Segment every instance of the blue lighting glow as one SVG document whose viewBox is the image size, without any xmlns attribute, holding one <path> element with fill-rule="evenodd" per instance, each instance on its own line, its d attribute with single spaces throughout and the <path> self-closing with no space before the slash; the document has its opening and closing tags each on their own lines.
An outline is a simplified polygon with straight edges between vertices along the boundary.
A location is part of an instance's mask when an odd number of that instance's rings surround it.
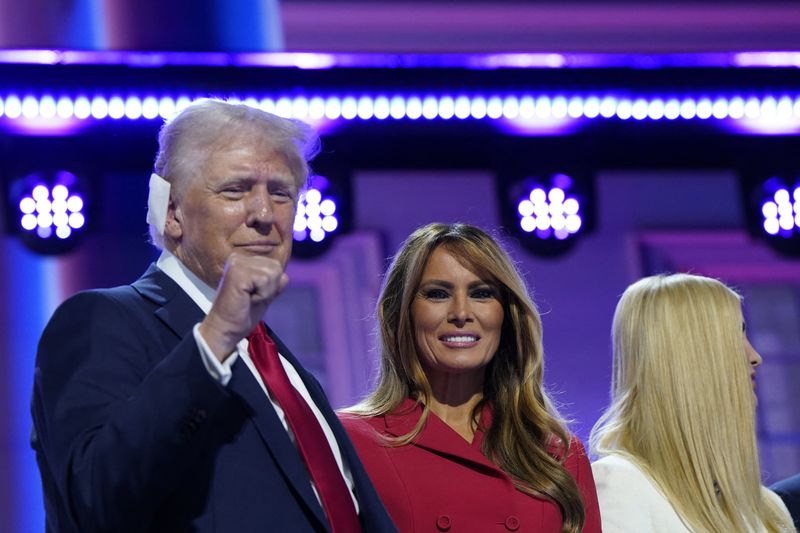
<svg viewBox="0 0 800 533">
<path fill-rule="evenodd" d="M 658 54 L 590 53 L 548 53 L 534 52 L 512 53 L 408 54 L 354 53 L 264 52 L 166 52 L 7 49 L 0 51 L 0 63 L 12 64 L 65 65 L 119 65 L 140 68 L 156 68 L 170 65 L 216 67 L 244 66 L 249 67 L 284 67 L 305 69 L 352 68 L 462 68 L 475 70 L 510 69 L 571 69 L 620 67 L 649 69 L 671 67 L 693 68 L 726 67 L 800 67 L 800 51 L 783 51 Z"/>
<path fill-rule="evenodd" d="M 310 180 L 311 184 L 299 197 L 293 229 L 293 236 L 295 241 L 301 242 L 307 239 L 316 242 L 321 242 L 329 235 L 335 232 L 340 224 L 337 215 L 337 207 L 335 199 L 325 195 L 328 184 L 327 179 L 321 176 L 314 176 Z"/>
<path fill-rule="evenodd" d="M 714 121 L 729 125 L 735 131 L 784 134 L 798 131 L 800 127 L 800 94 L 767 94 L 760 96 L 720 95 L 713 96 L 687 95 L 682 96 L 593 94 L 538 94 L 530 93 L 508 94 L 412 94 L 361 93 L 355 94 L 264 95 L 248 97 L 237 101 L 286 117 L 307 121 L 436 120 L 483 120 L 508 123 L 519 122 L 521 132 L 538 122 L 540 126 L 590 120 L 655 121 L 696 120 Z M 20 94 L 11 92 L 0 95 L 0 117 L 26 124 L 57 121 L 160 120 L 169 119 L 194 100 L 187 95 L 123 94 Z"/>
<path fill-rule="evenodd" d="M 761 223 L 764 231 L 771 236 L 789 238 L 800 233 L 800 182 L 791 187 L 787 187 L 783 181 L 777 178 L 772 178 L 763 185 L 766 196 L 761 205 Z"/>
<path fill-rule="evenodd" d="M 82 211 L 84 207 L 84 202 L 81 196 L 69 190 L 68 186 L 63 183 L 58 183 L 50 189 L 46 184 L 41 183 L 34 186 L 29 194 L 24 194 L 19 200 L 20 227 L 27 232 L 35 233 L 43 239 L 48 239 L 54 235 L 60 239 L 67 239 L 72 235 L 73 231 L 82 228 L 85 223 L 85 217 Z M 75 177 L 68 172 L 62 171 L 57 174 L 57 179 L 67 182 L 74 182 Z"/>
<path fill-rule="evenodd" d="M 563 174 L 557 174 L 552 177 L 549 186 L 533 185 L 518 202 L 517 211 L 520 227 L 524 232 L 532 234 L 541 239 L 551 239 L 564 240 L 578 233 L 583 223 L 580 200 L 570 192 L 573 182 L 571 178 Z"/>
</svg>

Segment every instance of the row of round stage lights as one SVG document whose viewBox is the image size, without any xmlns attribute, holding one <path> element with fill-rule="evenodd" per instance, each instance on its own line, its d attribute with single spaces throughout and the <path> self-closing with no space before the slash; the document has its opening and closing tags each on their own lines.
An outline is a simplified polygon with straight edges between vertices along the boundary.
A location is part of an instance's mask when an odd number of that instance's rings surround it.
<svg viewBox="0 0 800 533">
<path fill-rule="evenodd" d="M 562 188 L 553 187 L 546 191 L 543 187 L 535 187 L 529 194 L 518 203 L 519 226 L 524 232 L 533 234 L 542 239 L 553 237 L 559 240 L 563 240 L 577 233 L 582 225 L 582 219 L 580 213 L 580 202 L 576 197 L 568 196 Z"/>
<path fill-rule="evenodd" d="M 237 101 L 283 116 L 306 120 L 431 119 L 549 119 L 610 118 L 642 120 L 795 118 L 800 120 L 800 96 L 730 97 L 683 97 L 679 98 L 598 96 L 494 95 L 450 96 L 379 95 L 375 96 L 300 96 L 269 98 L 246 98 Z M 31 95 L 20 97 L 12 94 L 0 99 L 0 115 L 12 119 L 72 119 L 146 119 L 169 118 L 193 101 L 187 95 L 175 97 L 135 96 L 56 97 L 48 95 L 38 98 Z"/>
<path fill-rule="evenodd" d="M 761 210 L 763 217 L 763 229 L 770 235 L 775 236 L 790 237 L 796 231 L 800 232 L 800 185 L 797 185 L 791 193 L 788 188 L 781 188 L 776 191 L 771 198 L 762 203 Z"/>
<path fill-rule="evenodd" d="M 338 229 L 339 223 L 336 211 L 337 207 L 334 199 L 330 197 L 324 197 L 320 189 L 310 188 L 299 196 L 293 230 L 294 240 L 301 242 L 310 239 L 315 242 L 320 242 Z"/>
<path fill-rule="evenodd" d="M 34 187 L 30 196 L 25 196 L 18 202 L 21 215 L 20 224 L 23 229 L 30 232 L 35 231 L 40 238 L 47 239 L 54 235 L 62 240 L 70 237 L 74 230 L 78 230 L 84 226 L 85 218 L 82 212 L 84 205 L 83 199 L 78 194 L 71 194 L 67 187 L 59 184 L 50 189 L 44 185 L 38 185 Z"/>
</svg>

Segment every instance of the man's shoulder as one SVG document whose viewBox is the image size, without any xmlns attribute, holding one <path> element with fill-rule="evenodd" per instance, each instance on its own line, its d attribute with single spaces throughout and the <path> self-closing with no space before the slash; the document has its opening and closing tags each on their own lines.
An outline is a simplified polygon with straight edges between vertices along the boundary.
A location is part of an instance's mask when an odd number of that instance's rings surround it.
<svg viewBox="0 0 800 533">
<path fill-rule="evenodd" d="M 89 303 L 100 300 L 112 300 L 121 303 L 130 302 L 137 302 L 143 298 L 153 300 L 157 302 L 163 301 L 176 292 L 180 291 L 180 287 L 154 265 L 150 265 L 143 275 L 130 283 L 106 288 L 93 288 L 80 291 L 69 297 L 65 302 L 74 301 Z"/>
<path fill-rule="evenodd" d="M 775 483 L 776 484 L 771 485 L 770 489 L 782 495 L 792 496 L 793 497 L 800 501 L 800 473 L 791 477 Z"/>
<path fill-rule="evenodd" d="M 137 310 L 150 312 L 155 307 L 161 304 L 167 298 L 163 291 L 174 292 L 175 288 L 169 286 L 169 279 L 152 266 L 144 275 L 132 283 L 128 284 L 105 288 L 94 288 L 80 291 L 72 295 L 60 304 L 54 314 L 52 319 L 81 319 L 85 320 L 94 317 L 109 319 L 121 314 L 128 314 Z"/>
<path fill-rule="evenodd" d="M 70 296 L 60 304 L 56 314 L 67 312 L 73 313 L 80 309 L 85 309 L 88 311 L 92 309 L 101 308 L 105 309 L 109 306 L 124 304 L 127 302 L 131 302 L 138 297 L 138 293 L 133 289 L 131 285 L 124 285 L 108 288 L 94 288 L 80 291 Z"/>
</svg>

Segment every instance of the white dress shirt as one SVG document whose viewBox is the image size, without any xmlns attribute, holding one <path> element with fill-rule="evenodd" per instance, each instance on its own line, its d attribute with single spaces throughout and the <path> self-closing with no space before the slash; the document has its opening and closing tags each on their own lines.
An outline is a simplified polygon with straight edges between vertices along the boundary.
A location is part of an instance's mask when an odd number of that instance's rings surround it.
<svg viewBox="0 0 800 533">
<path fill-rule="evenodd" d="M 635 463 L 620 455 L 608 455 L 593 463 L 592 468 L 596 485 L 602 523 L 603 533 L 694 533 L 684 523 L 669 501 L 660 491 L 650 477 L 641 470 Z M 776 502 L 788 517 L 788 511 L 778 496 L 764 487 L 765 496 Z M 762 527 L 759 531 L 766 533 L 766 529 Z"/>
<path fill-rule="evenodd" d="M 248 352 L 249 342 L 245 337 L 237 343 L 236 350 L 224 362 L 220 363 L 198 331 L 199 323 L 193 328 L 193 334 L 199 348 L 203 362 L 210 375 L 223 385 L 227 385 L 231 378 L 233 365 L 238 357 L 243 360 L 260 386 L 266 397 L 275 410 L 291 441 L 296 446 L 295 438 L 288 424 L 283 410 L 266 387 Z M 157 267 L 175 282 L 205 314 L 209 312 L 217 293 L 181 263 L 179 259 L 165 249 L 156 263 Z M 349 466 L 344 461 L 337 442 L 329 425 L 311 397 L 299 374 L 289 361 L 279 354 L 280 360 L 292 386 L 297 390 L 313 412 L 323 431 L 339 468 L 349 489 L 357 512 L 359 508 L 354 493 L 354 484 Z M 320 498 L 312 480 L 310 480 L 316 496 Z"/>
</svg>

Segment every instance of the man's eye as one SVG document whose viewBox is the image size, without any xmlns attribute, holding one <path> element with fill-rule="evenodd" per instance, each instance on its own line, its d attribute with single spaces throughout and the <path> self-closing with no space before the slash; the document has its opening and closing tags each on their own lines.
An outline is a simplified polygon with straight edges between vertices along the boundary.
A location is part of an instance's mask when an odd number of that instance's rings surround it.
<svg viewBox="0 0 800 533">
<path fill-rule="evenodd" d="M 244 188 L 238 187 L 227 187 L 222 190 L 221 193 L 224 196 L 228 198 L 239 198 L 243 196 L 245 192 Z"/>
<path fill-rule="evenodd" d="M 270 189 L 269 193 L 272 198 L 279 202 L 294 201 L 296 197 L 294 191 L 288 188 L 277 187 L 273 189 Z"/>
</svg>

